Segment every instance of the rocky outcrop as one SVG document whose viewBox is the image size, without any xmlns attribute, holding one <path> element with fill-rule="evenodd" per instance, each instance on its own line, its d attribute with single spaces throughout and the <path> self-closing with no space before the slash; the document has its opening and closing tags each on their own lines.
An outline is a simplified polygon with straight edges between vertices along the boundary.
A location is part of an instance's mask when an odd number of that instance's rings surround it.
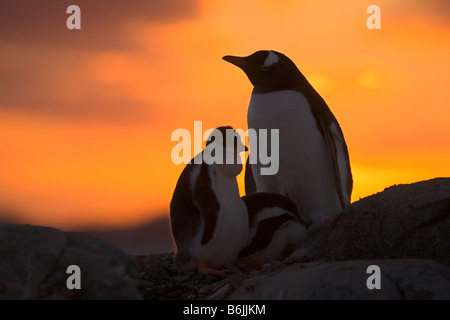
<svg viewBox="0 0 450 320">
<path fill-rule="evenodd" d="M 185 274 L 177 272 L 171 261 L 171 254 L 154 256 L 138 257 L 142 264 L 141 279 L 141 289 L 145 299 L 193 299 L 210 300 L 225 299 L 240 300 L 244 299 L 259 300 L 326 299 L 450 299 L 450 268 L 444 265 L 431 260 L 415 259 L 368 260 L 301 262 L 290 263 L 289 261 L 268 263 L 260 269 L 230 267 L 230 274 L 219 277 L 215 276 L 207 276 L 193 273 Z M 380 289 L 368 289 L 367 282 L 371 274 L 366 271 L 370 265 L 377 265 L 380 269 Z"/>
<path fill-rule="evenodd" d="M 450 179 L 441 178 L 408 185 L 393 186 L 380 193 L 363 199 L 353 204 L 340 215 L 311 229 L 294 254 L 283 261 L 269 263 L 258 269 L 239 266 L 228 266 L 229 273 L 222 276 L 207 276 L 194 273 L 182 273 L 173 266 L 173 254 L 130 256 L 102 242 L 84 234 L 76 233 L 66 233 L 52 228 L 12 225 L 0 227 L 0 299 L 222 299 L 450 299 Z M 82 269 L 82 290 L 67 290 L 67 266 L 77 264 Z M 376 264 L 380 269 L 380 279 L 381 289 L 370 290 L 367 286 L 367 267 Z"/>
<path fill-rule="evenodd" d="M 263 274 L 259 274 L 244 281 L 228 294 L 224 291 L 226 299 L 318 299 L 322 300 L 349 299 L 450 299 L 450 268 L 429 260 L 401 259 L 394 260 L 358 260 L 339 262 L 315 262 L 300 264 L 295 264 Z M 366 283 L 370 275 L 365 272 L 370 265 L 377 265 L 380 269 L 380 289 L 369 289 Z"/>
<path fill-rule="evenodd" d="M 310 259 L 335 260 L 414 258 L 431 259 L 450 265 L 450 178 L 440 178 L 407 185 L 399 185 L 391 187 L 380 193 L 365 198 L 353 204 L 339 216 L 312 230 L 293 257 L 306 256 Z"/>
<path fill-rule="evenodd" d="M 6 225 L 0 227 L 0 299 L 141 299 L 142 295 L 138 289 L 137 270 L 137 263 L 124 253 L 119 250 L 89 236 L 79 233 L 67 233 L 51 228 L 22 225 Z M 81 289 L 68 290 L 66 283 L 67 279 L 71 274 L 65 273 L 70 265 L 76 265 L 80 267 L 81 273 Z"/>
<path fill-rule="evenodd" d="M 339 216 L 311 229 L 305 240 L 294 254 L 282 262 L 273 262 L 265 265 L 260 269 L 247 269 L 230 266 L 230 275 L 221 278 L 192 274 L 180 274 L 173 266 L 170 255 L 140 257 L 141 269 L 141 289 L 146 299 L 347 299 L 450 299 L 450 179 L 440 178 L 408 185 L 393 186 L 380 193 L 363 199 L 353 204 Z M 372 264 L 380 267 L 381 290 L 369 290 L 366 284 L 369 275 L 366 268 Z"/>
</svg>

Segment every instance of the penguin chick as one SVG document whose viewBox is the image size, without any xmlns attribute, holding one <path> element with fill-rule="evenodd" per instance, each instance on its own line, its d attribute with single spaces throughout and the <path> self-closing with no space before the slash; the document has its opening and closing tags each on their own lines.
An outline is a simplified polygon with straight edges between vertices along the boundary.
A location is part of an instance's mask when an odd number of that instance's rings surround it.
<svg viewBox="0 0 450 320">
<path fill-rule="evenodd" d="M 241 197 L 247 206 L 249 221 L 249 239 L 246 247 L 242 249 L 239 255 L 238 264 L 244 264 L 250 266 L 260 266 L 265 263 L 276 260 L 282 260 L 289 256 L 293 251 L 306 232 L 306 224 L 298 214 L 296 205 L 292 200 L 285 196 L 279 194 L 269 193 L 254 193 Z"/>
<path fill-rule="evenodd" d="M 242 170 L 239 153 L 248 149 L 242 144 L 238 133 L 230 126 L 216 128 L 211 134 L 203 151 L 195 156 L 185 168 L 179 178 L 171 201 L 170 208 L 171 230 L 176 248 L 174 259 L 175 265 L 182 270 L 189 271 L 198 269 L 199 273 L 210 274 L 223 274 L 227 270 L 218 270 L 217 268 L 235 262 L 241 249 L 245 246 L 248 236 L 248 219 L 247 208 L 239 193 L 236 177 Z"/>
</svg>

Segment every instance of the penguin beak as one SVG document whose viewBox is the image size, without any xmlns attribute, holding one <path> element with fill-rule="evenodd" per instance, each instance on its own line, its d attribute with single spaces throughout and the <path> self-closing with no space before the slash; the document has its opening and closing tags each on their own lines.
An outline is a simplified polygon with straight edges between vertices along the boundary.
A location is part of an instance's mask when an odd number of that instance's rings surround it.
<svg viewBox="0 0 450 320">
<path fill-rule="evenodd" d="M 226 55 L 228 56 L 224 56 L 222 59 L 242 69 L 246 66 L 246 63 L 243 57 L 241 57 Z"/>
</svg>

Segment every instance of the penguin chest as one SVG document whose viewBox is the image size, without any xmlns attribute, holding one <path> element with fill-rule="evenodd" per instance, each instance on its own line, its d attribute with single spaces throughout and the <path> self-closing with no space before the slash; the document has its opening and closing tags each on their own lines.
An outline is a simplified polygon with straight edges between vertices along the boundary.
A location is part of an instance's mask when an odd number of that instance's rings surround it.
<svg viewBox="0 0 450 320">
<path fill-rule="evenodd" d="M 246 243 L 248 236 L 248 217 L 247 208 L 243 200 L 241 199 L 235 177 L 222 176 L 218 176 L 215 183 L 216 193 L 220 206 L 218 218 L 216 237 L 223 251 L 236 256 L 240 250 Z"/>
<path fill-rule="evenodd" d="M 235 176 L 228 176 L 217 170 L 214 173 L 214 179 L 213 186 L 216 197 L 219 203 L 219 209 L 217 213 L 217 219 L 213 236 L 209 242 L 200 248 L 201 253 L 198 254 L 199 258 L 208 261 L 209 265 L 216 266 L 232 263 L 236 260 L 239 253 L 242 248 L 246 244 L 248 237 L 248 217 L 246 205 L 239 195 L 239 192 Z"/>
<path fill-rule="evenodd" d="M 248 113 L 248 123 L 249 127 L 257 130 L 264 129 L 275 129 L 279 130 L 279 143 L 280 153 L 287 151 L 294 156 L 308 151 L 308 157 L 313 157 L 325 151 L 325 142 L 317 124 L 308 101 L 304 95 L 297 91 L 291 90 L 286 90 L 261 94 L 253 94 L 250 103 Z M 258 140 L 262 140 L 258 131 Z M 285 160 L 280 157 L 281 161 Z"/>
<path fill-rule="evenodd" d="M 279 153 L 278 157 L 279 165 L 279 172 L 274 176 L 260 176 L 257 164 L 254 174 L 257 181 L 258 191 L 275 191 L 288 194 L 285 189 L 292 189 L 290 185 L 308 184 L 309 188 L 315 185 L 334 184 L 330 177 L 333 177 L 332 166 L 325 141 L 319 129 L 306 97 L 298 91 L 292 90 L 279 91 L 261 94 L 253 94 L 250 103 L 248 113 L 248 127 L 257 130 L 258 142 L 261 138 L 260 129 L 279 129 Z M 268 150 L 272 149 L 270 143 L 276 143 L 268 138 L 269 143 Z M 262 188 L 265 184 L 271 184 Z"/>
</svg>

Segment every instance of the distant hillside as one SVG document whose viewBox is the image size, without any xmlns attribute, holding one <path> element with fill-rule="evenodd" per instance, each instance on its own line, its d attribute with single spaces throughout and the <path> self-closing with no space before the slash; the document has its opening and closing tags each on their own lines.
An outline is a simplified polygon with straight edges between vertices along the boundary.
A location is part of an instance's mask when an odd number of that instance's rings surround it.
<svg viewBox="0 0 450 320">
<path fill-rule="evenodd" d="M 167 218 L 162 218 L 139 227 L 131 229 L 116 229 L 105 231 L 88 231 L 87 233 L 108 243 L 116 247 L 129 254 L 146 254 L 167 253 L 175 251 L 170 230 L 170 220 Z"/>
</svg>

